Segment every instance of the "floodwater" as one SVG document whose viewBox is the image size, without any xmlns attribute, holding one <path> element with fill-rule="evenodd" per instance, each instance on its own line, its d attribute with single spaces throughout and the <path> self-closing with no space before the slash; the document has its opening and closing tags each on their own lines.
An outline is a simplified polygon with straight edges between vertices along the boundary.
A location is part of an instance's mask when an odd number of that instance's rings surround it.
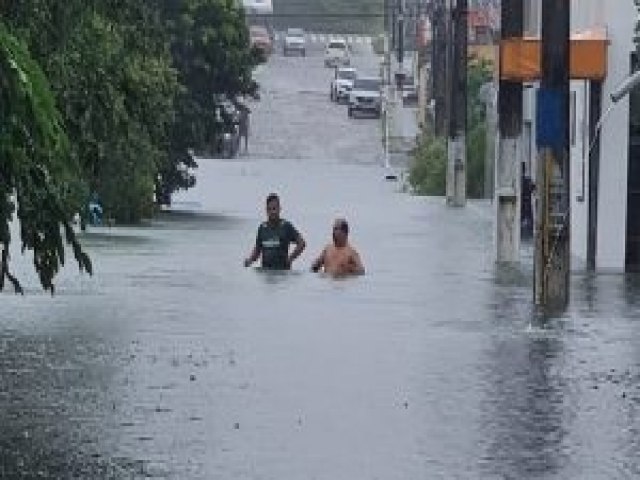
<svg viewBox="0 0 640 480">
<path fill-rule="evenodd" d="M 25 260 L 16 259 L 15 269 L 27 285 L 27 296 L 0 295 L 0 478 L 312 480 L 515 479 L 613 479 L 640 478 L 640 280 L 634 277 L 573 275 L 572 306 L 563 317 L 542 323 L 532 316 L 530 250 L 519 270 L 497 271 L 493 265 L 491 205 L 472 202 L 464 209 L 448 209 L 440 198 L 415 198 L 403 192 L 398 183 L 383 180 L 379 122 L 367 119 L 348 120 L 344 106 L 328 103 L 329 70 L 323 69 L 319 48 L 305 58 L 274 56 L 260 74 L 264 96 L 253 107 L 251 152 L 235 160 L 201 160 L 197 188 L 177 196 L 174 209 L 141 226 L 95 229 L 82 238 L 97 267 L 95 277 L 80 276 L 70 263 L 61 274 L 55 298 L 40 292 Z M 264 213 L 264 198 L 271 190 L 281 194 L 284 215 L 302 231 L 309 245 L 290 273 L 268 273 L 241 267 Z M 368 271 L 365 277 L 336 281 L 308 272 L 309 264 L 329 239 L 332 219 L 339 214 L 351 220 L 351 240 L 360 251 Z M 355 63 L 375 73 L 375 58 L 360 53 Z"/>
</svg>

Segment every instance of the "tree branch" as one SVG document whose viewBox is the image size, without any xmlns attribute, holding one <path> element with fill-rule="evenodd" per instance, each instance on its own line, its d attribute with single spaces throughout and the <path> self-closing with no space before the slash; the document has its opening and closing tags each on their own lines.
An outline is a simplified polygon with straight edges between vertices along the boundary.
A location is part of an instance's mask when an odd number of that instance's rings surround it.
<svg viewBox="0 0 640 480">
<path fill-rule="evenodd" d="M 3 245 L 2 253 L 2 257 L 0 265 L 0 291 L 2 291 L 4 287 L 4 281 L 5 277 L 12 283 L 15 293 L 18 294 L 24 295 L 24 291 L 20 283 L 15 276 L 10 273 L 8 264 L 9 260 L 9 245 L 5 242 Z"/>
</svg>

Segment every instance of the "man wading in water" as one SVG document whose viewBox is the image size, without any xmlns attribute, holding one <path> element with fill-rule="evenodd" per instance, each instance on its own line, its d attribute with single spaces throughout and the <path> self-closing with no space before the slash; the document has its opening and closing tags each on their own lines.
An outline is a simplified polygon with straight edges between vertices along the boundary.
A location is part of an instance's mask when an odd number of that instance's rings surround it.
<svg viewBox="0 0 640 480">
<path fill-rule="evenodd" d="M 262 268 L 276 270 L 289 270 L 293 262 L 305 250 L 306 244 L 302 236 L 290 222 L 280 217 L 280 202 L 277 194 L 271 192 L 266 200 L 267 221 L 262 223 L 258 229 L 255 245 L 249 257 L 245 259 L 244 266 L 248 267 L 261 257 L 262 261 Z M 289 255 L 289 247 L 292 243 L 296 244 L 294 249 Z"/>
<path fill-rule="evenodd" d="M 365 273 L 364 267 L 357 251 L 348 243 L 349 226 L 346 220 L 342 218 L 339 218 L 334 221 L 332 236 L 333 236 L 333 243 L 327 245 L 319 256 L 312 265 L 312 271 L 317 272 L 324 267 L 324 272 L 334 276 L 361 275 Z"/>
</svg>

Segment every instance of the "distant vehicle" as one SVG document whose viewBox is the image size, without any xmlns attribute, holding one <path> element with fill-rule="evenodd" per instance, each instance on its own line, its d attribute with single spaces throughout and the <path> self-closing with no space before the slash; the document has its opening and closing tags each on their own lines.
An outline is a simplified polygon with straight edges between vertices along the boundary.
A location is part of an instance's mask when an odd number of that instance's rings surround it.
<svg viewBox="0 0 640 480">
<path fill-rule="evenodd" d="M 306 56 L 306 43 L 304 30 L 300 28 L 289 28 L 286 32 L 284 40 L 283 53 L 286 56 L 293 52 L 297 53 L 303 56 Z"/>
<path fill-rule="evenodd" d="M 332 101 L 340 102 L 343 100 L 348 100 L 349 94 L 353 86 L 354 81 L 357 76 L 357 72 L 355 68 L 349 67 L 337 67 L 334 74 L 334 78 L 332 79 L 330 97 Z"/>
<path fill-rule="evenodd" d="M 248 16 L 252 16 L 267 15 L 273 14 L 273 4 L 272 0 L 242 0 L 242 4 L 245 10 L 245 14 Z"/>
<path fill-rule="evenodd" d="M 350 57 L 349 48 L 346 41 L 340 39 L 330 40 L 326 47 L 324 57 L 324 63 L 326 67 L 349 66 L 350 64 Z"/>
<path fill-rule="evenodd" d="M 381 78 L 371 77 L 369 78 L 356 78 L 349 96 L 348 116 L 353 117 L 356 112 L 360 112 L 373 113 L 378 119 L 381 115 L 382 110 L 381 87 Z"/>
<path fill-rule="evenodd" d="M 271 54 L 273 50 L 273 44 L 271 36 L 267 28 L 262 26 L 254 25 L 249 27 L 250 40 L 250 44 L 261 50 L 265 55 Z"/>
</svg>

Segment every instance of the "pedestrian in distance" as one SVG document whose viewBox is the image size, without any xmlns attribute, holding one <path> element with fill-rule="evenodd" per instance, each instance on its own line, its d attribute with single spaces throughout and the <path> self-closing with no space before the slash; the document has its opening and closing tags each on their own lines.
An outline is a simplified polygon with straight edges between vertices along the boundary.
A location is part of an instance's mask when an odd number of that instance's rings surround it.
<svg viewBox="0 0 640 480">
<path fill-rule="evenodd" d="M 305 240 L 291 222 L 280 217 L 281 209 L 279 195 L 272 193 L 266 197 L 266 208 L 267 220 L 260 224 L 257 232 L 255 244 L 251 253 L 244 261 L 244 266 L 248 267 L 260 258 L 262 268 L 272 270 L 289 270 L 294 262 L 304 250 L 306 246 Z M 289 252 L 291 244 L 295 244 L 293 251 Z"/>
<path fill-rule="evenodd" d="M 251 111 L 246 105 L 241 103 L 238 107 L 239 111 L 239 119 L 238 123 L 239 133 L 240 140 L 244 139 L 244 149 L 246 153 L 248 150 L 249 126 L 250 119 L 250 115 Z"/>
<path fill-rule="evenodd" d="M 322 270 L 331 276 L 340 277 L 352 275 L 363 275 L 365 270 L 359 254 L 355 248 L 348 241 L 349 229 L 349 225 L 346 219 L 339 218 L 334 221 L 332 234 L 333 242 L 327 245 L 318 257 L 313 263 L 311 268 L 314 273 Z"/>
<path fill-rule="evenodd" d="M 523 163 L 521 179 L 521 234 L 523 239 L 529 239 L 533 238 L 534 223 L 533 210 L 533 199 L 535 192 L 535 186 L 530 176 L 525 173 L 524 165 Z"/>
</svg>

